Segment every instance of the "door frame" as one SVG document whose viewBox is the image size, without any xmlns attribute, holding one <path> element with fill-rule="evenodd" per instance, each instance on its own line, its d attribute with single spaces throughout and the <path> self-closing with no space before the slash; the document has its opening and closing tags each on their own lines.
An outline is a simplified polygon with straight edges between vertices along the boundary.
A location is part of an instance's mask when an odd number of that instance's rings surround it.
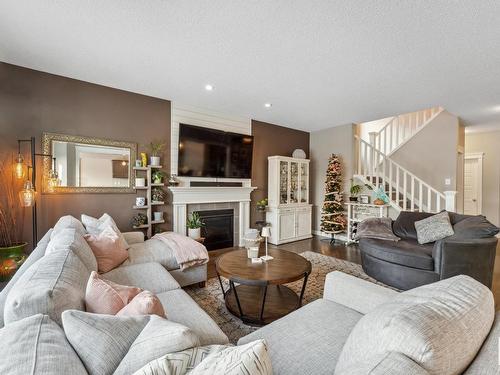
<svg viewBox="0 0 500 375">
<path fill-rule="evenodd" d="M 478 167 L 477 186 L 478 194 L 477 203 L 479 211 L 479 214 L 482 214 L 482 197 L 483 193 L 482 189 L 483 181 L 483 164 L 484 152 L 476 152 L 472 153 L 465 153 L 464 164 L 464 173 L 465 171 L 465 161 L 467 160 L 474 159 L 478 161 Z M 464 188 L 465 186 L 465 178 L 464 180 Z M 465 207 L 465 201 L 464 203 L 464 209 Z"/>
</svg>

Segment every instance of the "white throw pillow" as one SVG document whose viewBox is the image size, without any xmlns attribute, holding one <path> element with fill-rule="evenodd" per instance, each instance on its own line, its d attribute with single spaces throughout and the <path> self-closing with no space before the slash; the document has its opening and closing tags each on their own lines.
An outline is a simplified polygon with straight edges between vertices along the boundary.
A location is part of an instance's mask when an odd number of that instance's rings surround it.
<svg viewBox="0 0 500 375">
<path fill-rule="evenodd" d="M 392 351 L 402 353 L 422 367 L 431 374 L 450 375 L 462 373 L 474 358 L 488 334 L 494 319 L 494 302 L 492 293 L 487 287 L 470 277 L 461 275 L 417 288 L 401 293 L 390 301 L 379 306 L 361 318 L 348 337 L 337 363 L 335 373 L 348 373 L 348 369 L 359 363 Z"/>
<path fill-rule="evenodd" d="M 259 375 L 272 375 L 272 367 L 266 344 L 264 340 L 257 340 L 240 346 L 222 345 L 212 345 L 208 346 L 191 348 L 180 352 L 170 353 L 149 363 L 133 374 L 136 375 L 183 375 L 187 374 L 192 375 L 217 375 L 221 374 L 232 375 L 246 374 Z"/>
<path fill-rule="evenodd" d="M 82 214 L 81 216 L 81 220 L 87 231 L 90 234 L 97 236 L 105 229 L 110 225 L 113 230 L 119 237 L 121 243 L 121 247 L 127 249 L 131 248 L 118 228 L 115 222 L 109 214 L 105 213 L 98 219 L 88 215 Z"/>
</svg>

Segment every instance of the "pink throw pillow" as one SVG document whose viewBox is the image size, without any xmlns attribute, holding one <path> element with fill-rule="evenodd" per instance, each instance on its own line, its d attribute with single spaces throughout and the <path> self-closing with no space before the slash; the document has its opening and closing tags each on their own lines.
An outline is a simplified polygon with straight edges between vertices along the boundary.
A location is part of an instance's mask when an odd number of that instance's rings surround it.
<svg viewBox="0 0 500 375">
<path fill-rule="evenodd" d="M 148 291 L 143 291 L 137 295 L 133 298 L 131 302 L 121 309 L 116 315 L 119 316 L 129 316 L 146 315 L 150 315 L 154 314 L 164 318 L 167 318 L 163 307 L 158 297 L 152 293 Z"/>
<path fill-rule="evenodd" d="M 88 234 L 84 236 L 86 240 L 93 252 L 96 258 L 99 272 L 108 272 L 115 268 L 125 261 L 128 257 L 128 253 L 126 249 L 118 236 L 111 226 L 106 226 L 100 234 Z"/>
<path fill-rule="evenodd" d="M 104 279 L 99 276 L 95 271 L 92 271 L 87 284 L 85 298 L 86 308 L 86 312 L 115 315 L 129 303 L 136 296 L 142 292 L 141 288 L 120 285 Z"/>
</svg>

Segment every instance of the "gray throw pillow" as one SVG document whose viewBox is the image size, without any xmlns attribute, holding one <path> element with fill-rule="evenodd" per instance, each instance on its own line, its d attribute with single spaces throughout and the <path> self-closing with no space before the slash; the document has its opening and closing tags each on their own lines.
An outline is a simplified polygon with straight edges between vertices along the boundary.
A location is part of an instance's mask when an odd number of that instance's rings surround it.
<svg viewBox="0 0 500 375">
<path fill-rule="evenodd" d="M 360 240 L 358 239 L 364 238 L 377 239 L 393 241 L 398 241 L 401 239 L 399 237 L 395 236 L 392 230 L 392 219 L 384 217 L 382 218 L 370 218 L 364 220 L 358 224 L 355 239 Z"/>
<path fill-rule="evenodd" d="M 415 227 L 417 234 L 417 239 L 419 244 L 424 244 L 434 242 L 441 239 L 445 238 L 454 234 L 454 231 L 449 218 L 448 212 L 445 211 L 429 217 L 419 221 L 415 221 Z"/>
<path fill-rule="evenodd" d="M 22 375 L 27 374 L 35 375 L 40 374 L 46 375 L 67 374 L 82 375 L 87 373 L 84 366 L 67 340 L 62 329 L 46 315 L 37 314 L 9 324 L 0 330 L 0 351 L 2 358 L 0 362 L 0 374 Z"/>
<path fill-rule="evenodd" d="M 494 225 L 487 220 L 485 216 L 480 215 L 468 217 L 458 222 L 453 226 L 454 232 L 453 239 L 470 239 L 489 238 L 494 236 L 499 233 L 499 228 Z"/>
<path fill-rule="evenodd" d="M 116 369 L 134 341 L 149 321 L 151 316 L 141 316 L 119 317 L 112 315 L 96 314 L 88 313 L 76 310 L 68 310 L 63 312 L 62 317 L 62 322 L 66 336 L 71 345 L 77 353 L 90 375 L 112 375 Z"/>
</svg>

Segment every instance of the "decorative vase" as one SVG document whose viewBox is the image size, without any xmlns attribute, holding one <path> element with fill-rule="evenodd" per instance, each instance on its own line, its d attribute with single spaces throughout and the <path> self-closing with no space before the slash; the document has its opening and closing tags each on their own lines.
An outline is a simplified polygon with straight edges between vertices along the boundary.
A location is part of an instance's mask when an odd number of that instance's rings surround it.
<svg viewBox="0 0 500 375">
<path fill-rule="evenodd" d="M 157 211 L 153 213 L 154 217 L 154 221 L 159 221 L 163 220 L 163 212 L 159 211 Z"/>
<path fill-rule="evenodd" d="M 146 198 L 144 197 L 136 197 L 136 206 L 143 207 L 141 206 L 145 206 L 146 202 Z"/>
<path fill-rule="evenodd" d="M 193 239 L 197 239 L 201 238 L 201 228 L 188 228 L 188 236 Z"/>
<path fill-rule="evenodd" d="M 154 179 L 153 182 L 155 184 L 160 184 L 162 183 L 162 179 L 160 178 L 156 179 Z"/>
<path fill-rule="evenodd" d="M 21 243 L 23 244 L 18 244 L 8 247 L 0 247 L 0 282 L 9 281 L 18 269 L 24 262 L 26 258 L 24 253 L 24 249 L 28 243 Z"/>
<path fill-rule="evenodd" d="M 138 187 L 145 187 L 145 178 L 136 178 L 135 181 L 135 186 Z"/>
<path fill-rule="evenodd" d="M 150 165 L 153 166 L 159 166 L 160 164 L 160 157 L 158 156 L 151 156 L 150 159 Z"/>
</svg>

